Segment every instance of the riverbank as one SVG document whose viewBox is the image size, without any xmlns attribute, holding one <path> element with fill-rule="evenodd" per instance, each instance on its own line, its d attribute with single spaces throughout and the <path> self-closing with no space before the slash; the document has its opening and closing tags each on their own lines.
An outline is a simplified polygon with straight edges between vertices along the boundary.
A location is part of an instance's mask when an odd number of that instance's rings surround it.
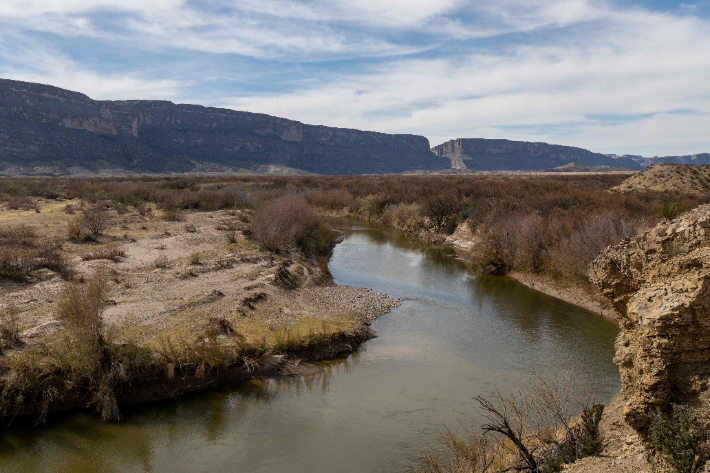
<svg viewBox="0 0 710 473">
<path fill-rule="evenodd" d="M 6 235 L 25 235 L 24 245 L 31 248 L 53 242 L 66 274 L 44 268 L 29 273 L 25 281 L 0 281 L 0 310 L 4 329 L 10 327 L 17 336 L 11 342 L 4 338 L 0 360 L 3 417 L 7 420 L 22 415 L 43 416 L 57 410 L 93 408 L 108 418 L 119 418 L 119 406 L 171 398 L 223 384 L 257 377 L 312 374 L 317 367 L 309 363 L 356 350 L 364 341 L 377 336 L 368 326 L 400 301 L 360 288 L 335 285 L 325 266 L 296 252 L 281 254 L 262 251 L 245 236 L 250 215 L 242 211 L 182 212 L 176 219 L 157 211 L 103 211 L 105 230 L 88 239 L 67 240 L 67 230 L 81 201 L 36 201 L 38 211 L 0 210 L 0 224 Z M 99 276 L 108 301 L 101 311 L 101 337 L 93 342 L 60 319 L 71 291 L 84 291 Z M 86 292 L 80 292 L 79 305 L 89 299 Z"/>
<path fill-rule="evenodd" d="M 541 274 L 532 274 L 513 271 L 507 275 L 530 288 L 569 303 L 586 309 L 603 317 L 618 321 L 619 315 L 615 308 L 601 294 L 595 293 L 591 293 L 588 288 L 579 285 L 565 284 Z"/>
<path fill-rule="evenodd" d="M 619 314 L 603 295 L 594 291 L 594 287 L 567 282 L 538 273 L 527 273 L 519 271 L 512 271 L 504 275 L 510 277 L 532 289 L 585 309 L 612 320 L 618 321 Z M 410 234 L 427 243 L 448 246 L 456 249 L 457 257 L 468 264 L 477 265 L 475 255 L 480 252 L 481 238 L 471 231 L 467 224 L 459 224 L 454 232 L 448 236 L 433 231 L 420 229 L 413 230 L 399 226 L 392 222 L 387 222 L 380 218 L 368 219 Z M 339 217 L 362 218 L 351 215 L 344 211 L 328 212 L 327 215 L 333 217 Z"/>
</svg>

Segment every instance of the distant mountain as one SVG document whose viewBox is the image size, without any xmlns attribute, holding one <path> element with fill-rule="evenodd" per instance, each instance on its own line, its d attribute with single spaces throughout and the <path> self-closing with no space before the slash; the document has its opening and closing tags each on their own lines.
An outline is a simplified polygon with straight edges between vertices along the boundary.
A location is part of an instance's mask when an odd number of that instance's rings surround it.
<svg viewBox="0 0 710 473">
<path fill-rule="evenodd" d="M 476 171 L 530 171 L 554 168 L 568 164 L 575 163 L 586 166 L 607 166 L 640 169 L 641 165 L 633 159 L 625 157 L 614 157 L 607 155 L 593 152 L 580 148 L 535 142 L 514 141 L 498 139 L 469 138 L 471 139 L 455 139 L 432 148 L 434 154 L 451 160 L 451 167 L 455 169 L 468 169 Z"/>
<path fill-rule="evenodd" d="M 593 172 L 597 173 L 602 172 L 638 172 L 637 169 L 626 168 L 611 166 L 587 166 L 573 162 L 573 163 L 566 164 L 555 168 L 542 170 L 544 172 L 576 173 L 585 172 Z"/>
<path fill-rule="evenodd" d="M 644 167 L 661 164 L 710 164 L 710 153 L 698 153 L 700 154 L 676 156 L 671 156 L 647 158 L 640 156 L 628 156 L 638 162 Z"/>
<path fill-rule="evenodd" d="M 295 173 L 302 171 L 323 174 L 395 173 L 419 169 L 444 169 L 450 167 L 450 161 L 431 152 L 428 140 L 420 135 L 397 135 L 312 125 L 261 114 L 151 100 L 113 101 L 95 101 L 82 94 L 46 85 L 0 79 L 0 174 L 112 174 L 183 172 L 228 172 L 241 171 Z"/>
</svg>

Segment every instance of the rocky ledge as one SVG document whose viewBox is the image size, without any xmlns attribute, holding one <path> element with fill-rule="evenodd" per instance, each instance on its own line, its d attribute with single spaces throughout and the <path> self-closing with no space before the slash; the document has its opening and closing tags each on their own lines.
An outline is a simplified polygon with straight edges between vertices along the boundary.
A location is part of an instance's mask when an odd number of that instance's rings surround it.
<svg viewBox="0 0 710 473">
<path fill-rule="evenodd" d="M 591 265 L 590 277 L 619 312 L 622 331 L 616 341 L 615 363 L 619 364 L 624 401 L 623 418 L 630 426 L 638 430 L 647 429 L 655 410 L 667 408 L 671 402 L 694 405 L 706 416 L 710 402 L 710 283 L 710 205 L 705 205 L 612 247 L 607 248 Z"/>
</svg>

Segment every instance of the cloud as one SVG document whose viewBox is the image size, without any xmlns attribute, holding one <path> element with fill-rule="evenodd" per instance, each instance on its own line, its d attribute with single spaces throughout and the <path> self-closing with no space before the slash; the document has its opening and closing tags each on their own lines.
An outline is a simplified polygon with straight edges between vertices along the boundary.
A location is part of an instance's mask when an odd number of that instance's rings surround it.
<svg viewBox="0 0 710 473">
<path fill-rule="evenodd" d="M 419 133 L 428 136 L 433 144 L 457 137 L 474 136 L 550 141 L 608 151 L 654 146 L 689 149 L 710 148 L 707 130 L 710 126 L 710 67 L 706 54 L 710 49 L 710 27 L 702 20 L 636 10 L 637 11 L 604 11 L 605 26 L 582 38 L 573 37 L 564 44 L 542 45 L 517 45 L 511 49 L 482 53 L 472 52 L 464 57 L 408 60 L 374 66 L 358 73 L 336 77 L 328 84 L 278 95 L 242 97 L 224 103 L 232 107 L 291 117 L 307 122 L 401 133 Z M 627 122 L 600 121 L 588 115 L 640 115 L 639 119 Z M 692 114 L 672 113 L 678 109 L 694 110 Z"/>
<path fill-rule="evenodd" d="M 174 99 L 179 96 L 181 89 L 190 84 L 178 80 L 168 78 L 150 79 L 126 72 L 110 73 L 89 70 L 76 63 L 70 56 L 35 38 L 28 38 L 19 33 L 8 37 L 0 38 L 0 55 L 4 60 L 0 65 L 0 77 L 30 82 L 40 82 L 75 91 L 79 91 L 95 99 L 126 99 L 127 95 L 132 99 Z"/>
<path fill-rule="evenodd" d="M 710 150 L 710 62 L 710 22 L 687 7 L 670 14 L 641 6 L 621 7 L 608 0 L 501 0 L 497 2 L 475 2 L 468 0 L 208 0 L 161 0 L 148 2 L 133 0 L 6 0 L 0 4 L 0 75 L 11 78 L 43 82 L 87 93 L 94 98 L 163 98 L 272 114 L 311 123 L 397 133 L 424 134 L 435 144 L 453 138 L 471 136 L 557 142 L 608 152 Z"/>
</svg>

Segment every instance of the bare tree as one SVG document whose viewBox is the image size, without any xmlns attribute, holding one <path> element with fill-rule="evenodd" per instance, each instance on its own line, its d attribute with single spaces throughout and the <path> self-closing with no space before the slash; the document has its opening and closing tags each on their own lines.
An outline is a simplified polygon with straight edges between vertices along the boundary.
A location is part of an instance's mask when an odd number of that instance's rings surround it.
<svg viewBox="0 0 710 473">
<path fill-rule="evenodd" d="M 444 190 L 439 192 L 429 191 L 424 193 L 422 197 L 422 203 L 423 213 L 432 219 L 437 227 L 443 226 L 452 215 L 456 213 L 460 206 L 457 193 L 453 190 Z"/>
</svg>

